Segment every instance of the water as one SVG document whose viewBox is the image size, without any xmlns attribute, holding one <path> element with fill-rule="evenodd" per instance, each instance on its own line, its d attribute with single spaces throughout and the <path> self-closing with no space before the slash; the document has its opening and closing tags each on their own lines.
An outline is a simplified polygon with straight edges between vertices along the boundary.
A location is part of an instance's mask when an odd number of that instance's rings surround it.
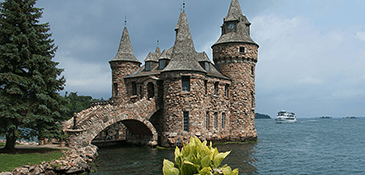
<svg viewBox="0 0 365 175">
<path fill-rule="evenodd" d="M 247 144 L 239 144 L 217 145 L 219 152 L 230 150 L 232 151 L 222 164 L 227 164 L 233 168 L 239 168 L 240 174 L 365 174 L 365 134 L 362 133 L 365 123 L 365 119 L 328 119 L 324 120 L 316 119 L 298 119 L 298 123 L 294 124 L 275 124 L 275 120 L 256 120 L 256 127 L 260 142 Z M 141 147 L 127 148 L 103 148 L 99 150 L 100 158 L 96 161 L 99 166 L 98 172 L 92 174 L 126 174 L 131 175 L 148 174 L 162 174 L 162 162 L 164 158 L 174 161 L 174 154 L 173 150 L 161 150 L 153 148 Z"/>
</svg>

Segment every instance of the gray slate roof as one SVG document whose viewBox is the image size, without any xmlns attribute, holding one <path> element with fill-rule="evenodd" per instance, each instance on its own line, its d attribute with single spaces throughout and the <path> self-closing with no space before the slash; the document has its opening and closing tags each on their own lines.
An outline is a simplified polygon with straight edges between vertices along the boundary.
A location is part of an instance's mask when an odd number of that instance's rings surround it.
<svg viewBox="0 0 365 175">
<path fill-rule="evenodd" d="M 155 52 L 150 52 L 144 61 L 146 62 L 149 61 L 158 62 L 159 54 Z"/>
<path fill-rule="evenodd" d="M 127 28 L 125 27 L 123 31 L 119 47 L 118 51 L 115 57 L 110 62 L 118 61 L 135 62 L 142 64 L 141 63 L 140 61 L 136 59 L 135 55 L 134 55 L 130 40 Z"/>
<path fill-rule="evenodd" d="M 248 30 L 250 29 L 245 26 L 251 24 L 248 20 L 246 16 L 243 15 L 239 4 L 238 0 L 232 0 L 231 3 L 227 16 L 224 18 L 224 22 L 233 21 L 238 21 L 237 26 L 237 32 L 229 32 L 225 34 L 222 34 L 216 43 L 212 46 L 224 43 L 228 43 L 237 42 L 242 43 L 240 42 L 254 44 L 258 46 L 258 44 L 253 41 L 249 34 Z"/>
<path fill-rule="evenodd" d="M 163 50 L 162 54 L 160 55 L 159 59 L 169 59 L 170 60 L 171 59 L 172 49 L 170 50 L 171 49 L 167 50 Z"/>
<path fill-rule="evenodd" d="M 188 23 L 187 20 L 186 15 L 183 11 L 180 15 L 177 27 L 174 29 L 178 32 L 176 32 L 176 38 L 175 43 L 173 47 L 172 52 L 170 63 L 167 66 L 162 72 L 173 71 L 181 71 L 185 70 L 190 71 L 195 71 L 206 72 L 199 64 L 196 59 L 197 54 L 195 50 Z"/>
</svg>

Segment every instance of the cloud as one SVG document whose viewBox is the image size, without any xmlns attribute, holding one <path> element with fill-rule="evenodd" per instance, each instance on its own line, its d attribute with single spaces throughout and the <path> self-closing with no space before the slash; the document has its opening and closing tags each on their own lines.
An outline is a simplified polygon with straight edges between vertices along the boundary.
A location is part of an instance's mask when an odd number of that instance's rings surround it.
<svg viewBox="0 0 365 175">
<path fill-rule="evenodd" d="M 365 32 L 360 31 L 356 33 L 356 38 L 360 40 L 365 41 Z"/>
</svg>

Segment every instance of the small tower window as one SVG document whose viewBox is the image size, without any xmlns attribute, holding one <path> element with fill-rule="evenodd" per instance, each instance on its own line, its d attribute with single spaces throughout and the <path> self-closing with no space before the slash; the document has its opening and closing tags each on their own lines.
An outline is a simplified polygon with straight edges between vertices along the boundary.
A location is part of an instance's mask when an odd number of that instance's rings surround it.
<svg viewBox="0 0 365 175">
<path fill-rule="evenodd" d="M 229 91 L 229 84 L 226 84 L 225 87 L 225 96 L 228 97 Z"/>
<path fill-rule="evenodd" d="M 218 95 L 218 82 L 217 82 L 215 83 L 214 84 L 214 95 Z"/>
<path fill-rule="evenodd" d="M 132 82 L 132 95 L 137 95 L 137 90 L 136 83 L 134 82 Z"/>
<path fill-rule="evenodd" d="M 239 48 L 240 53 L 245 53 L 245 48 L 244 47 L 240 47 L 240 50 Z"/>
<path fill-rule="evenodd" d="M 150 81 L 147 85 L 147 88 L 148 98 L 153 98 L 154 96 L 154 84 L 151 82 Z"/>
<path fill-rule="evenodd" d="M 222 129 L 226 128 L 225 127 L 225 113 L 222 113 Z"/>
<path fill-rule="evenodd" d="M 165 60 L 161 59 L 160 61 L 159 59 L 159 69 L 161 69 L 161 70 L 165 68 Z"/>
<path fill-rule="evenodd" d="M 150 62 L 149 61 L 145 63 L 145 69 L 146 71 L 150 71 L 151 70 L 150 67 Z"/>
<path fill-rule="evenodd" d="M 255 103 L 254 94 L 255 93 L 251 92 L 251 108 L 254 108 Z"/>
<path fill-rule="evenodd" d="M 113 83 L 114 92 L 114 96 L 118 96 L 118 87 L 117 83 Z"/>
<path fill-rule="evenodd" d="M 254 66 L 251 66 L 251 74 L 254 75 Z"/>
<path fill-rule="evenodd" d="M 206 112 L 206 127 L 208 131 L 209 129 L 209 112 Z"/>
<path fill-rule="evenodd" d="M 216 111 L 214 114 L 215 119 L 215 123 L 214 124 L 216 130 L 218 127 L 218 114 Z"/>
<path fill-rule="evenodd" d="M 184 131 L 190 132 L 189 131 L 189 112 L 188 111 L 184 111 L 183 114 L 183 125 L 184 123 L 183 127 Z"/>
<path fill-rule="evenodd" d="M 206 93 L 207 95 L 207 80 L 204 80 L 205 95 Z"/>
<path fill-rule="evenodd" d="M 188 76 L 182 76 L 182 91 L 190 92 L 190 77 Z"/>
</svg>

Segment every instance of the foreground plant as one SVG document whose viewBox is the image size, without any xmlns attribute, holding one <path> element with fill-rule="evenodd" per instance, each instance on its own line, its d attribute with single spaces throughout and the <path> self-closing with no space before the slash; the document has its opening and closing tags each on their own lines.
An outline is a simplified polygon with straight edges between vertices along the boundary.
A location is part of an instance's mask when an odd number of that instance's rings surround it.
<svg viewBox="0 0 365 175">
<path fill-rule="evenodd" d="M 220 165 L 223 160 L 230 152 L 230 151 L 223 153 L 219 153 L 217 148 L 213 148 L 211 141 L 209 146 L 207 146 L 207 141 L 202 142 L 196 137 L 190 137 L 190 143 L 185 144 L 181 150 L 176 146 L 175 153 L 175 163 L 172 162 L 164 158 L 163 165 L 163 171 L 164 175 L 216 175 L 220 174 L 227 175 L 238 175 L 239 171 L 236 169 L 232 170 L 229 166 L 225 165 L 220 167 Z"/>
</svg>

